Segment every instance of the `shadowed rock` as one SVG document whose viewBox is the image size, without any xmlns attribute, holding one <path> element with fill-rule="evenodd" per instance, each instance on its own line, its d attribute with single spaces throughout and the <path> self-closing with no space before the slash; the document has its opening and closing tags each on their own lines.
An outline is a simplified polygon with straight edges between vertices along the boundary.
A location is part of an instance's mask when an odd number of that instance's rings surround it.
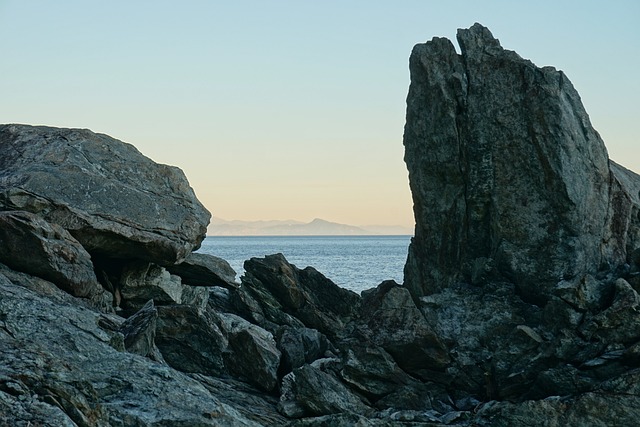
<svg viewBox="0 0 640 427">
<path fill-rule="evenodd" d="M 27 210 L 67 229 L 90 253 L 113 258 L 138 258 L 162 264 L 173 264 L 181 261 L 198 246 L 204 238 L 210 214 L 197 200 L 182 171 L 175 167 L 157 164 L 144 156 L 132 146 L 102 134 L 80 129 L 67 129 L 21 125 L 0 125 L 0 210 Z"/>
<path fill-rule="evenodd" d="M 287 261 L 281 253 L 260 258 L 253 258 L 245 262 L 244 266 L 246 273 L 242 279 L 243 287 L 253 288 L 254 293 L 262 293 L 262 289 L 266 290 L 276 300 L 282 311 L 300 320 L 306 326 L 317 330 L 331 337 L 339 334 L 348 322 L 356 313 L 360 303 L 360 297 L 353 292 L 339 287 L 311 266 L 301 270 Z"/>
<path fill-rule="evenodd" d="M 303 416 L 314 416 L 332 414 L 343 412 L 352 412 L 362 414 L 371 413 L 371 409 L 356 395 L 352 392 L 332 374 L 322 370 L 320 360 L 311 365 L 305 365 L 288 374 L 283 380 L 282 393 L 279 408 L 280 412 L 291 418 L 299 418 Z"/>
<path fill-rule="evenodd" d="M 218 314 L 218 323 L 228 342 L 228 350 L 225 354 L 225 364 L 230 372 L 266 391 L 270 392 L 274 390 L 278 384 L 278 371 L 281 353 L 277 348 L 274 338 L 270 333 L 238 316 L 231 314 Z"/>
<path fill-rule="evenodd" d="M 223 353 L 228 348 L 228 342 L 216 323 L 216 319 L 207 313 L 199 313 L 195 307 L 187 305 L 157 306 L 158 315 L 155 341 L 165 361 L 172 367 L 183 372 L 198 373 L 209 375 L 220 375 L 225 371 Z"/>
<path fill-rule="evenodd" d="M 376 288 L 363 292 L 362 312 L 361 316 L 363 324 L 359 329 L 360 335 L 370 342 L 381 347 L 389 353 L 400 367 L 410 373 L 426 378 L 430 376 L 429 370 L 442 370 L 450 360 L 447 348 L 428 323 L 413 301 L 407 289 L 391 281 L 385 281 Z"/>
<path fill-rule="evenodd" d="M 33 214 L 23 211 L 0 212 L 0 261 L 12 268 L 27 273 L 52 281 L 60 288 L 75 296 L 82 297 L 92 297 L 105 292 L 97 280 L 89 254 L 66 230 L 55 224 L 50 224 Z"/>
<path fill-rule="evenodd" d="M 171 273 L 181 277 L 183 283 L 192 286 L 216 286 L 228 288 L 237 288 L 238 284 L 235 281 L 236 273 L 227 261 L 209 254 L 191 253 L 184 261 L 179 264 L 167 267 Z"/>
</svg>

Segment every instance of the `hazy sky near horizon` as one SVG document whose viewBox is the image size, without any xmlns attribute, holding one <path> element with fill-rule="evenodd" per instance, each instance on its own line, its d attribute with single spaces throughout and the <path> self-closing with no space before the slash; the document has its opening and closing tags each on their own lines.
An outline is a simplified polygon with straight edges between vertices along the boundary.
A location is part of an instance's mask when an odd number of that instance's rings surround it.
<svg viewBox="0 0 640 427">
<path fill-rule="evenodd" d="M 247 1 L 194 1 L 0 0 L 0 50 L 3 54 L 0 75 L 0 122 L 86 128 L 129 142 L 156 161 L 182 167 L 200 199 L 215 216 L 227 219 L 295 219 L 308 221 L 316 217 L 349 224 L 413 225 L 412 204 L 403 157 L 402 139 L 406 96 L 409 82 L 408 59 L 413 45 L 441 35 L 454 40 L 456 29 L 481 22 L 507 47 L 540 66 L 552 65 L 566 73 L 580 93 L 593 124 L 604 139 L 611 158 L 633 170 L 640 171 L 638 120 L 640 116 L 640 0 L 455 1 Z"/>
</svg>

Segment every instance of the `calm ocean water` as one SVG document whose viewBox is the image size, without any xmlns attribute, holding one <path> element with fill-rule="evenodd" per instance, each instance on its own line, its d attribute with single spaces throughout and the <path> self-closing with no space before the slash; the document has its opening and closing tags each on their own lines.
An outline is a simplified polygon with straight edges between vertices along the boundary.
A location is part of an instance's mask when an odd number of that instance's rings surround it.
<svg viewBox="0 0 640 427">
<path fill-rule="evenodd" d="M 311 265 L 338 285 L 357 292 L 377 286 L 384 280 L 393 279 L 399 283 L 403 282 L 403 271 L 411 236 L 244 236 L 240 237 L 220 236 L 210 236 L 205 239 L 199 252 L 210 254 L 227 260 L 240 276 L 244 271 L 242 266 L 244 261 L 253 257 L 263 257 L 270 254 L 283 253 L 289 262 L 301 269 Z"/>
</svg>

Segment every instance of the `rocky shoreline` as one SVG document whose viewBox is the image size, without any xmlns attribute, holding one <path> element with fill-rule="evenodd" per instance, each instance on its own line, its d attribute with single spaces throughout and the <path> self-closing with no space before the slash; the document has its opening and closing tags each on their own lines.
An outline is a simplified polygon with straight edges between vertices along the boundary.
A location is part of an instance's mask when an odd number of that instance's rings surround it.
<svg viewBox="0 0 640 427">
<path fill-rule="evenodd" d="M 179 169 L 154 163 L 130 145 L 92 131 L 9 124 L 0 127 L 0 426 L 527 426 L 634 425 L 640 413 L 640 177 L 611 161 L 567 76 L 551 67 L 539 68 L 502 47 L 487 29 L 478 24 L 458 32 L 461 55 L 449 40 L 438 38 L 415 47 L 410 60 L 411 77 L 404 140 L 416 221 L 416 233 L 409 251 L 403 286 L 388 280 L 360 295 L 337 286 L 311 266 L 300 270 L 279 254 L 246 260 L 240 280 L 225 260 L 197 252 L 210 218 Z"/>
</svg>

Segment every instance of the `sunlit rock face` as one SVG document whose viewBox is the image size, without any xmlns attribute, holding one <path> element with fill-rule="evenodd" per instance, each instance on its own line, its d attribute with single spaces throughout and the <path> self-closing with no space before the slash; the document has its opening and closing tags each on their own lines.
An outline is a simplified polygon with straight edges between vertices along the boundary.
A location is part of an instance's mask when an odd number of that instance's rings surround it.
<svg viewBox="0 0 640 427">
<path fill-rule="evenodd" d="M 136 258 L 163 264 L 173 264 L 184 260 L 204 239 L 210 214 L 197 199 L 183 172 L 176 167 L 158 164 L 143 155 L 133 146 L 102 134 L 97 134 L 85 129 L 68 129 L 10 124 L 0 126 L 0 210 L 21 210 L 31 212 L 67 230 L 93 255 L 111 258 Z"/>
<path fill-rule="evenodd" d="M 456 282 L 480 284 L 495 278 L 515 283 L 517 292 L 526 299 L 540 303 L 558 281 L 609 266 L 622 265 L 638 243 L 637 190 L 638 176 L 615 165 L 611 167 L 603 141 L 591 125 L 578 94 L 564 73 L 552 67 L 539 68 L 513 51 L 503 49 L 487 28 L 477 24 L 457 32 L 461 55 L 448 39 L 438 38 L 414 47 L 410 60 L 411 83 L 408 96 L 404 136 L 405 154 L 413 197 L 416 228 L 405 269 L 405 284 L 415 298 L 434 293 Z"/>
</svg>

